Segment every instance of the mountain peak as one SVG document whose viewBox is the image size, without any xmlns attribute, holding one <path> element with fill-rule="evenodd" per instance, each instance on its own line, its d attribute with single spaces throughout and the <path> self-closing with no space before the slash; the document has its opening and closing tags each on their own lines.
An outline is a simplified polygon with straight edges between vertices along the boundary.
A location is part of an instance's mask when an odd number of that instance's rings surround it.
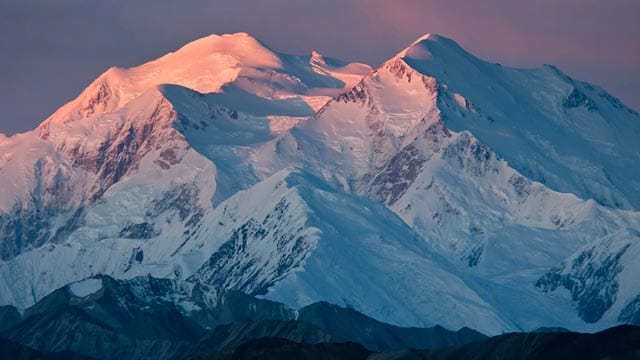
<svg viewBox="0 0 640 360">
<path fill-rule="evenodd" d="M 311 53 L 309 62 L 312 64 L 321 65 L 326 65 L 326 61 L 325 57 L 321 54 L 314 50 Z"/>
<path fill-rule="evenodd" d="M 440 35 L 430 33 L 426 33 L 417 39 L 412 43 L 412 45 L 416 44 L 420 42 L 428 40 L 433 37 L 434 38 L 440 37 L 438 36 Z"/>
<path fill-rule="evenodd" d="M 234 33 L 220 35 L 223 37 L 237 39 L 250 39 L 255 40 L 257 41 L 255 37 L 246 32 L 238 32 Z"/>
<path fill-rule="evenodd" d="M 324 58 L 324 56 L 318 52 L 314 50 L 311 53 L 311 59 L 314 60 L 314 59 L 323 60 Z"/>
<path fill-rule="evenodd" d="M 65 122 L 71 120 L 86 118 L 95 114 L 110 112 L 120 108 L 149 89 L 161 84 L 175 84 L 187 87 L 202 93 L 219 92 L 222 86 L 237 79 L 243 69 L 280 69 L 283 65 L 279 55 L 247 33 L 239 33 L 219 35 L 213 34 L 190 42 L 175 51 L 136 67 L 126 68 L 110 68 L 85 89 L 79 96 L 52 114 L 45 122 Z"/>
<path fill-rule="evenodd" d="M 394 58 L 421 60 L 426 60 L 431 59 L 434 57 L 448 56 L 450 52 L 454 51 L 458 53 L 466 53 L 455 41 L 438 34 L 428 33 L 417 39 L 404 49 L 397 54 Z"/>
<path fill-rule="evenodd" d="M 229 44 L 243 45 L 247 47 L 251 47 L 266 48 L 266 45 L 262 44 L 258 39 L 245 32 L 236 32 L 238 33 L 224 34 L 211 34 L 192 41 L 180 48 L 177 52 L 186 48 L 203 47 L 207 47 L 211 46 L 216 47 L 223 45 L 231 45 Z"/>
<path fill-rule="evenodd" d="M 328 58 L 314 51 L 309 57 L 294 56 L 276 52 L 246 32 L 220 35 L 212 34 L 193 41 L 172 52 L 141 65 L 129 68 L 110 68 L 86 88 L 77 98 L 66 104 L 45 120 L 44 124 L 59 123 L 84 119 L 100 114 L 116 111 L 148 90 L 163 84 L 175 84 L 204 94 L 224 92 L 225 85 L 233 83 L 244 91 L 261 97 L 278 98 L 301 94 L 308 95 L 304 100 L 311 109 L 317 109 L 331 97 L 349 87 L 371 70 L 369 66 L 358 64 L 350 64 Z"/>
<path fill-rule="evenodd" d="M 237 63 L 272 68 L 282 65 L 274 52 L 258 40 L 247 33 L 243 32 L 219 35 L 214 34 L 195 40 L 185 45 L 176 51 L 168 54 L 156 60 L 156 62 L 166 61 L 173 65 L 174 61 L 182 62 L 186 61 L 190 63 L 195 62 L 201 62 L 205 61 L 209 58 L 219 56 L 227 56 L 234 59 Z"/>
</svg>

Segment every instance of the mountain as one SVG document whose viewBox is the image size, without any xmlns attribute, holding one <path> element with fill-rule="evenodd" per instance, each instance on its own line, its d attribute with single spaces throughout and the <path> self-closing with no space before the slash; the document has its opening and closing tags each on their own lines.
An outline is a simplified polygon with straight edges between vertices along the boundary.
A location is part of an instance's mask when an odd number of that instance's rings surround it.
<svg viewBox="0 0 640 360">
<path fill-rule="evenodd" d="M 443 359 L 498 358 L 551 359 L 570 358 L 599 359 L 604 358 L 627 359 L 637 358 L 640 348 L 638 344 L 639 328 L 634 326 L 620 326 L 593 334 L 582 334 L 560 329 L 540 329 L 530 333 L 510 333 L 488 338 L 470 329 L 453 332 L 442 329 L 399 328 L 375 321 L 355 311 L 326 303 L 313 304 L 300 310 L 297 315 L 283 305 L 253 298 L 235 291 L 219 292 L 212 288 L 203 288 L 174 280 L 140 277 L 129 280 L 118 280 L 105 276 L 82 280 L 57 290 L 26 311 L 22 322 L 1 334 L 11 339 L 0 338 L 0 356 L 15 359 L 134 359 L 153 358 L 158 359 L 277 358 L 328 358 L 332 356 L 347 359 Z M 220 319 L 225 323 L 216 325 Z"/>
<path fill-rule="evenodd" d="M 240 291 L 299 310 L 320 301 L 354 309 L 369 317 L 400 327 L 472 328 L 490 335 L 510 331 L 528 331 L 545 326 L 592 332 L 621 323 L 639 323 L 640 285 L 635 279 L 640 261 L 640 219 L 637 168 L 640 146 L 635 142 L 640 116 L 597 87 L 573 80 L 554 68 L 512 69 L 478 60 L 446 37 L 426 35 L 373 71 L 365 65 L 344 63 L 318 55 L 296 56 L 277 53 L 245 33 L 206 37 L 140 67 L 108 70 L 75 99 L 62 107 L 33 131 L 0 140 L 0 303 L 28 309 L 59 287 L 101 274 L 128 280 L 149 275 L 198 287 Z M 348 326 L 324 324 L 342 330 L 348 334 Z"/>
<path fill-rule="evenodd" d="M 164 84 L 179 85 L 201 93 L 218 93 L 227 94 L 229 90 L 249 93 L 263 98 L 288 99 L 299 113 L 291 116 L 301 118 L 312 114 L 314 109 L 345 88 L 349 88 L 371 69 L 368 65 L 355 63 L 350 64 L 325 57 L 314 51 L 310 56 L 299 56 L 277 53 L 246 33 L 212 35 L 196 40 L 173 52 L 142 65 L 128 69 L 110 68 L 87 87 L 77 98 L 66 104 L 49 117 L 39 128 L 44 134 L 50 124 L 81 120 L 100 114 L 116 111 L 151 88 Z M 279 131 L 293 124 L 280 119 L 273 119 L 271 126 L 279 125 Z M 227 101 L 233 101 L 233 95 L 227 97 Z"/>
<path fill-rule="evenodd" d="M 389 325 L 368 317 L 350 308 L 344 308 L 324 302 L 319 302 L 305 307 L 299 310 L 297 320 L 312 324 L 318 328 L 329 333 L 334 334 L 340 338 L 361 344 L 371 351 L 390 351 L 406 349 L 433 349 L 457 346 L 486 338 L 486 336 L 474 330 L 467 328 L 463 328 L 455 332 L 447 330 L 439 326 L 428 328 L 404 328 Z"/>
<path fill-rule="evenodd" d="M 213 352 L 225 351 L 239 346 L 254 339 L 269 338 L 285 339 L 293 342 L 308 344 L 331 343 L 344 342 L 345 340 L 330 334 L 326 333 L 307 323 L 293 320 L 288 321 L 266 320 L 254 321 L 236 322 L 220 326 L 214 329 L 201 338 L 194 346 L 183 354 L 179 354 L 176 358 L 194 358 L 203 357 Z"/>
<path fill-rule="evenodd" d="M 136 279 L 131 284 L 119 283 L 108 277 L 100 277 L 81 281 L 60 289 L 47 296 L 38 303 L 25 311 L 24 320 L 5 331 L 4 335 L 10 339 L 43 351 L 51 352 L 70 351 L 87 355 L 92 357 L 113 359 L 117 358 L 140 359 L 152 356 L 164 358 L 182 350 L 189 341 L 202 335 L 204 331 L 195 320 L 185 317 L 178 306 L 172 301 L 163 300 L 161 296 L 167 294 L 167 287 L 172 285 L 169 280 L 153 282 L 142 279 Z M 180 295 L 171 291 L 170 295 Z"/>
<path fill-rule="evenodd" d="M 464 346 L 435 350 L 422 350 L 408 349 L 396 352 L 374 353 L 352 342 L 340 343 L 306 344 L 278 338 L 262 338 L 249 341 L 235 348 L 199 357 L 197 359 L 327 359 L 412 360 L 416 359 L 427 360 L 485 359 L 566 359 L 570 358 L 591 359 L 637 359 L 640 354 L 640 350 L 638 346 L 639 328 L 631 326 L 620 326 L 594 334 L 585 334 L 566 332 L 532 333 L 510 333 L 475 342 Z"/>
<path fill-rule="evenodd" d="M 75 282 L 56 290 L 24 311 L 24 315 L 9 324 L 3 323 L 0 336 L 7 338 L 7 344 L 0 344 L 0 352 L 6 346 L 7 351 L 21 351 L 14 343 L 48 353 L 67 352 L 99 359 L 179 359 L 198 356 L 234 348 L 250 340 L 265 337 L 274 337 L 312 344 L 327 342 L 358 341 L 375 350 L 397 350 L 407 348 L 432 349 L 465 344 L 486 336 L 469 329 L 454 333 L 442 328 L 400 328 L 377 321 L 355 311 L 324 303 L 313 304 L 297 312 L 283 304 L 255 298 L 234 290 L 225 290 L 196 283 L 145 276 L 120 281 L 109 276 L 101 275 Z M 341 328 L 341 323 L 350 325 L 347 331 Z"/>
<path fill-rule="evenodd" d="M 228 351 L 210 354 L 197 359 L 263 359 L 290 359 L 313 360 L 318 359 L 332 360 L 347 359 L 362 360 L 367 359 L 371 352 L 361 345 L 349 342 L 345 343 L 333 343 L 303 344 L 284 339 L 274 338 L 260 338 L 248 342 Z"/>
<path fill-rule="evenodd" d="M 568 332 L 515 333 L 501 335 L 462 346 L 453 348 L 429 351 L 420 351 L 412 350 L 395 353 L 373 355 L 369 359 L 423 359 L 427 360 L 436 359 L 505 359 L 511 358 L 526 359 L 566 359 L 570 358 L 589 359 L 637 359 L 640 355 L 640 349 L 637 344 L 640 336 L 640 328 L 633 326 L 619 326 L 593 334 L 587 334 Z"/>
<path fill-rule="evenodd" d="M 314 117 L 262 147 L 252 160 L 257 164 L 275 167 L 294 162 L 315 170 L 336 188 L 380 201 L 397 214 L 441 256 L 451 261 L 450 268 L 500 314 L 513 321 L 515 328 L 530 329 L 552 324 L 581 329 L 596 329 L 588 324 L 599 322 L 614 324 L 637 310 L 638 282 L 633 280 L 638 256 L 638 212 L 622 210 L 602 205 L 592 199 L 581 199 L 578 187 L 571 193 L 561 193 L 542 183 L 531 180 L 526 173 L 518 171 L 495 146 L 486 146 L 475 134 L 477 108 L 460 106 L 462 95 L 452 92 L 448 77 L 434 78 L 418 70 L 434 68 L 428 62 L 439 56 L 464 70 L 483 69 L 484 63 L 461 51 L 455 43 L 437 36 L 425 36 L 367 76 L 350 91 L 328 102 Z M 432 49 L 442 52 L 426 56 L 424 65 L 406 57 L 411 53 Z M 514 75 L 508 78 L 512 87 L 519 83 L 522 92 L 527 92 L 529 81 Z M 473 126 L 457 131 L 448 128 L 457 116 Z M 491 87 L 507 86 L 503 75 L 485 79 Z M 506 69 L 507 73 L 525 74 L 530 78 L 539 77 L 541 71 Z M 625 108 L 620 117 L 635 121 L 631 129 L 640 121 L 639 115 Z M 636 179 L 628 173 L 636 167 L 622 166 L 626 172 L 609 175 L 613 177 Z M 570 304 L 559 300 L 559 287 L 570 291 Z M 625 146 L 637 153 L 638 145 L 628 141 Z M 463 61 L 478 61 L 477 66 L 459 64 Z M 577 147 L 577 152 L 586 156 L 591 152 Z M 606 168 L 612 160 L 597 165 Z M 583 173 L 580 178 L 587 181 L 589 174 Z M 567 82 L 567 76 L 553 80 Z M 511 149 L 511 153 L 528 149 Z"/>
<path fill-rule="evenodd" d="M 78 354 L 66 352 L 54 353 L 44 353 L 12 341 L 0 338 L 0 357 L 4 359 L 21 360 L 89 360 L 92 359 Z"/>
<path fill-rule="evenodd" d="M 18 323 L 22 320 L 22 316 L 18 310 L 18 309 L 12 306 L 0 306 L 0 331 L 3 331 L 13 326 Z"/>
<path fill-rule="evenodd" d="M 188 236 L 184 232 L 193 232 L 211 205 L 212 196 L 223 199 L 258 180 L 250 176 L 241 184 L 233 177 L 235 169 L 224 169 L 238 163 L 234 153 L 246 149 L 247 142 L 274 138 L 273 128 L 313 113 L 314 102 L 329 98 L 325 95 L 340 92 L 350 79 L 370 68 L 357 64 L 344 64 L 315 54 L 309 58 L 275 54 L 245 34 L 212 36 L 190 44 L 172 54 L 137 68 L 107 71 L 77 98 L 61 108 L 34 131 L 15 136 L 0 143 L 3 187 L 0 191 L 0 253 L 2 272 L 11 272 L 21 277 L 20 269 L 8 269 L 12 259 L 31 250 L 40 251 L 64 243 L 70 252 L 87 251 L 86 244 L 107 237 L 129 239 L 126 249 L 128 261 L 112 265 L 112 269 L 93 261 L 82 265 L 82 274 L 51 274 L 44 269 L 36 274 L 28 270 L 22 279 L 28 283 L 40 278 L 45 289 L 30 285 L 23 289 L 14 289 L 10 277 L 0 279 L 0 299 L 4 302 L 26 307 L 56 288 L 96 273 L 112 273 L 116 267 L 126 272 L 140 255 L 140 242 L 162 234 L 171 243 L 162 255 L 166 257 L 176 248 L 175 239 Z M 210 96 L 216 101 L 196 109 L 207 112 L 207 117 L 192 123 L 176 112 L 163 93 L 172 91 L 183 94 L 172 86 L 160 86 L 163 81 L 191 85 L 191 78 L 178 69 L 173 74 L 170 70 L 179 65 L 189 69 L 221 67 L 237 75 L 224 83 L 225 88 Z M 205 144 L 191 145 L 174 125 L 190 129 L 210 126 L 208 135 L 217 134 L 217 138 L 206 137 Z M 247 115 L 217 103 L 242 102 L 249 97 L 254 106 Z M 215 165 L 195 151 L 194 147 L 218 150 L 221 158 Z M 271 78 L 299 83 L 305 95 L 290 95 L 282 83 Z M 106 82 L 115 95 L 104 97 L 98 89 Z M 268 86 L 273 87 L 273 97 L 255 95 L 251 91 L 267 91 Z M 184 100 L 202 97 L 199 93 L 188 91 Z M 79 235 L 77 248 L 72 248 L 74 233 Z M 195 56 L 203 52 L 210 54 L 205 61 Z M 171 220 L 184 224 L 179 227 L 167 225 Z M 267 69 L 263 57 L 274 60 Z M 264 77 L 271 79 L 265 86 Z M 141 94 L 137 91 L 148 85 Z"/>
<path fill-rule="evenodd" d="M 518 171 L 531 180 L 542 183 L 554 190 L 574 194 L 583 199 L 594 199 L 599 203 L 613 207 L 638 210 L 640 206 L 640 184 L 632 171 L 640 159 L 639 146 L 636 140 L 640 132 L 639 114 L 626 106 L 599 87 L 572 79 L 553 66 L 546 65 L 536 69 L 513 69 L 482 61 L 469 54 L 453 41 L 438 35 L 429 35 L 420 39 L 395 57 L 422 75 L 435 79 L 442 89 L 439 107 L 446 117 L 446 125 L 453 131 L 468 130 L 484 144 L 492 149 Z"/>
<path fill-rule="evenodd" d="M 149 277 L 137 277 L 130 280 L 117 280 L 107 276 L 98 276 L 70 284 L 53 292 L 25 311 L 23 319 L 14 325 L 3 330 L 3 336 L 41 351 L 52 352 L 67 351 L 102 359 L 120 359 L 169 358 L 186 351 L 212 327 L 236 321 L 285 320 L 293 318 L 293 312 L 284 305 L 258 299 L 233 291 L 226 292 L 193 284 Z"/>
</svg>

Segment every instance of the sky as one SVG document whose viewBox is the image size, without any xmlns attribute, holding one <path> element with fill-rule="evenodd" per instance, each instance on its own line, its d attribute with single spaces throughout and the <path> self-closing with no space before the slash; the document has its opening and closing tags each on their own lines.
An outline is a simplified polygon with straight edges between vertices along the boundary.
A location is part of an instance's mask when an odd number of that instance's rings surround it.
<svg viewBox="0 0 640 360">
<path fill-rule="evenodd" d="M 425 33 L 438 33 L 454 39 L 468 51 L 486 60 L 516 67 L 531 67 L 551 63 L 575 78 L 600 85 L 634 109 L 640 110 L 640 0 L 299 0 L 0 0 L 0 132 L 8 135 L 32 129 L 61 105 L 72 99 L 96 77 L 111 66 L 130 67 L 151 60 L 202 36 L 245 31 L 277 51 L 295 54 L 307 54 L 314 50 L 331 57 L 367 63 L 375 67 Z"/>
</svg>

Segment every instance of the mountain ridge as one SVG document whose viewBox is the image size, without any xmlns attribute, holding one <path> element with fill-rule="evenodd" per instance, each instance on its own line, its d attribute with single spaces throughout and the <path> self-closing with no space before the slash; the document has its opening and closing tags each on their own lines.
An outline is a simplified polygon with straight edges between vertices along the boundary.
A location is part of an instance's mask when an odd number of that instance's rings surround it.
<svg viewBox="0 0 640 360">
<path fill-rule="evenodd" d="M 11 340 L 44 352 L 71 352 L 94 358 L 118 359 L 143 359 L 151 357 L 162 359 L 180 359 L 233 348 L 249 340 L 264 337 L 278 337 L 311 344 L 326 342 L 356 341 L 366 344 L 369 348 L 381 351 L 401 350 L 408 346 L 424 349 L 460 345 L 487 337 L 470 329 L 454 332 L 441 327 L 429 328 L 400 328 L 380 322 L 350 309 L 346 309 L 324 303 L 319 303 L 296 311 L 283 304 L 260 299 L 235 291 L 227 291 L 188 282 L 155 278 L 149 276 L 120 280 L 101 275 L 70 284 L 56 290 L 25 311 L 24 316 L 8 328 L 0 330 L 0 334 Z M 7 344 L 0 344 L 0 355 L 6 350 Z M 342 329 L 348 323 L 348 332 Z M 14 347 L 9 343 L 9 352 Z"/>
<path fill-rule="evenodd" d="M 259 295 L 298 308 L 323 299 L 398 325 L 444 325 L 452 327 L 471 326 L 489 334 L 551 325 L 591 331 L 636 318 L 639 287 L 633 279 L 639 254 L 640 215 L 634 210 L 633 150 L 638 146 L 630 143 L 635 126 L 625 135 L 617 127 L 639 117 L 599 89 L 577 82 L 549 67 L 523 71 L 478 61 L 449 39 L 434 35 L 419 39 L 373 72 L 354 64 L 353 69 L 338 68 L 314 55 L 303 57 L 275 53 L 264 46 L 269 71 L 224 55 L 263 46 L 245 34 L 225 38 L 211 36 L 165 56 L 180 57 L 183 51 L 208 54 L 207 44 L 223 42 L 213 62 L 234 74 L 203 81 L 207 88 L 199 88 L 200 72 L 185 75 L 177 64 L 167 76 L 187 82 L 167 85 L 151 77 L 135 82 L 135 69 L 159 67 L 165 57 L 128 70 L 108 70 L 111 83 L 97 82 L 32 132 L 2 140 L 0 203 L 0 274 L 0 301 L 28 307 L 57 287 L 99 273 L 127 278 L 145 274 L 176 279 L 190 279 Z M 554 133 L 573 134 L 573 125 L 594 123 L 571 142 Z M 614 149 L 633 155 L 621 160 L 611 160 Z M 325 275 L 327 263 L 336 269 L 332 276 Z M 365 296 L 372 288 L 380 295 L 374 298 Z M 412 275 L 423 279 L 418 285 L 411 283 Z M 366 279 L 359 271 L 377 275 Z M 438 280 L 425 275 L 439 273 Z"/>
<path fill-rule="evenodd" d="M 328 94 L 334 93 L 348 85 L 343 81 L 350 81 L 371 70 L 364 64 L 341 64 L 336 61 L 332 62 L 341 66 L 333 67 L 326 62 L 320 63 L 311 62 L 311 58 L 276 53 L 247 33 L 236 33 L 220 36 L 215 34 L 190 42 L 179 49 L 144 64 L 126 69 L 112 67 L 102 74 L 93 82 L 75 99 L 67 103 L 43 122 L 39 127 L 46 127 L 48 123 L 70 121 L 117 110 L 130 101 L 154 86 L 166 84 L 182 85 L 201 93 L 219 93 L 226 84 L 237 83 L 251 92 L 257 92 L 266 97 L 276 97 L 302 95 L 313 88 L 318 88 L 319 95 L 309 94 L 306 100 L 312 106 L 326 98 L 321 91 L 324 86 Z M 251 82 L 265 82 L 263 87 L 255 87 Z M 274 88 L 269 83 L 278 84 Z"/>
</svg>

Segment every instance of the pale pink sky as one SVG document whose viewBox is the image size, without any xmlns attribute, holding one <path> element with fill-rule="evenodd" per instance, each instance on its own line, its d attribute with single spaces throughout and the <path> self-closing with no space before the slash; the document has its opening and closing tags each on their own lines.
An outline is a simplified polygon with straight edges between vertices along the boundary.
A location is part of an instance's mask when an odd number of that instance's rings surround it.
<svg viewBox="0 0 640 360">
<path fill-rule="evenodd" d="M 484 59 L 512 66 L 537 66 L 544 63 L 554 64 L 575 78 L 603 86 L 629 106 L 640 110 L 640 0 L 352 0 L 236 0 L 232 1 L 180 0 L 90 0 L 0 0 L 0 105 L 3 111 L 0 120 L 0 132 L 11 134 L 32 128 L 63 103 L 71 99 L 94 78 L 110 66 L 133 66 L 177 48 L 186 42 L 211 33 L 248 32 L 276 50 L 289 53 L 308 53 L 315 50 L 332 57 L 365 62 L 376 66 L 424 33 L 433 32 L 453 38 L 469 51 Z"/>
</svg>

